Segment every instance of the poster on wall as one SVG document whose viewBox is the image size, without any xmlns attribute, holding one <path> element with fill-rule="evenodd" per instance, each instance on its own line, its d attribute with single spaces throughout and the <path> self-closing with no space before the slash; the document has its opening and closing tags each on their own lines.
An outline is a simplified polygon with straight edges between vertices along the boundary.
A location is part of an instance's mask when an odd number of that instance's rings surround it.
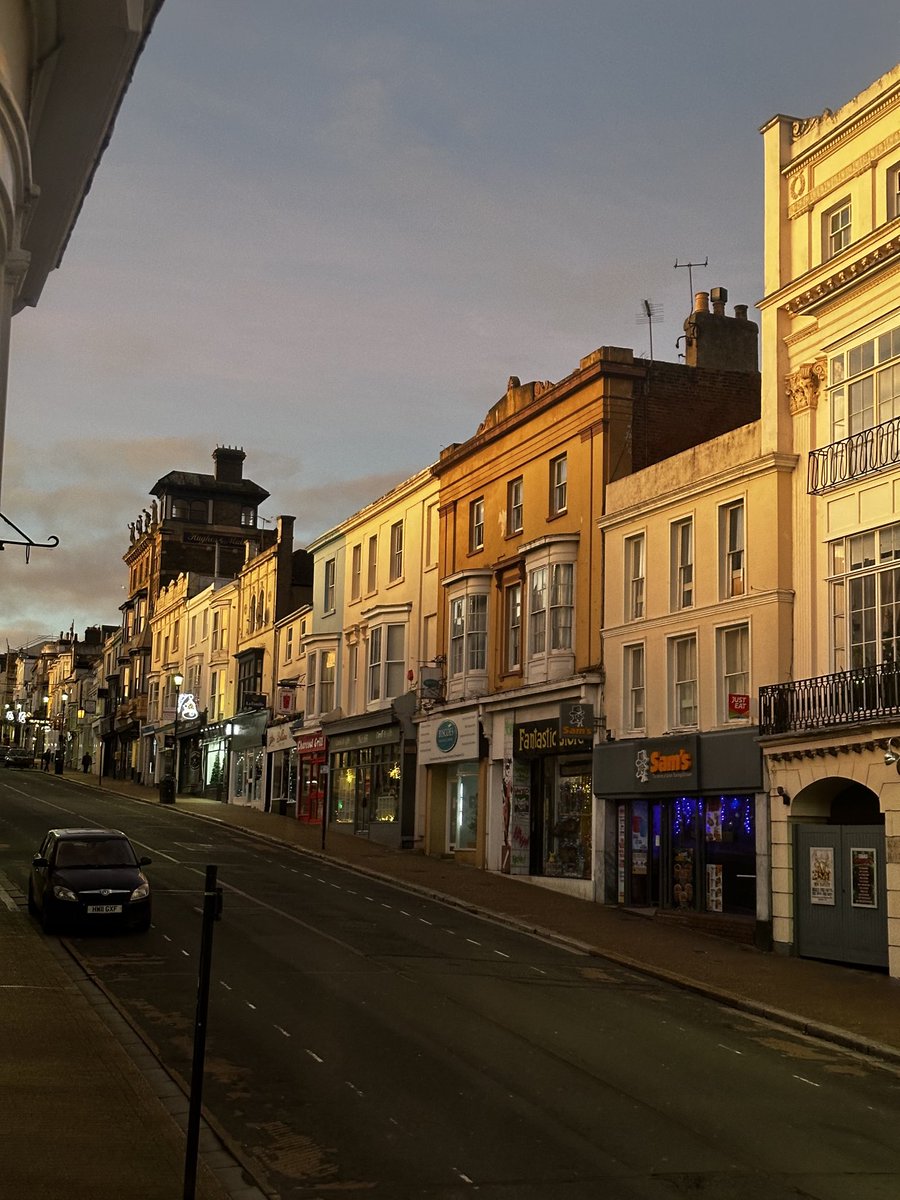
<svg viewBox="0 0 900 1200">
<path fill-rule="evenodd" d="M 707 842 L 722 842 L 722 831 L 721 806 L 713 806 L 711 803 L 707 805 L 705 820 L 706 838 Z"/>
<path fill-rule="evenodd" d="M 707 880 L 706 899 L 706 906 L 708 912 L 723 912 L 723 887 L 722 864 L 707 864 L 706 871 Z"/>
<path fill-rule="evenodd" d="M 692 907 L 694 892 L 694 854 L 693 849 L 685 849 L 676 852 L 673 865 L 674 882 L 673 889 L 673 898 L 676 906 L 680 908 L 688 908 Z"/>
<path fill-rule="evenodd" d="M 876 850 L 872 848 L 850 848 L 851 864 L 851 906 L 856 907 L 877 908 L 876 877 Z"/>
<path fill-rule="evenodd" d="M 531 786 L 531 771 L 529 762 L 513 760 L 510 835 L 510 874 L 528 874 L 530 870 Z"/>
<path fill-rule="evenodd" d="M 834 850 L 830 847 L 810 847 L 810 903 L 817 905 L 835 905 Z"/>
<path fill-rule="evenodd" d="M 617 819 L 617 900 L 619 904 L 624 904 L 625 900 L 625 833 L 626 823 L 625 806 L 620 804 L 618 808 Z"/>
<path fill-rule="evenodd" d="M 646 801 L 635 801 L 632 806 L 631 851 L 631 866 L 633 875 L 646 875 L 648 858 L 648 805 Z"/>
</svg>

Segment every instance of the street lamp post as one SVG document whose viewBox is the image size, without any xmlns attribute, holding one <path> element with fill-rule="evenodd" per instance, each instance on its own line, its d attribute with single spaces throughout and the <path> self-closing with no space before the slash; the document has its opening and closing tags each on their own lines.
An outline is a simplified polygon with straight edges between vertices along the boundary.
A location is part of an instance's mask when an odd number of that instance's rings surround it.
<svg viewBox="0 0 900 1200">
<path fill-rule="evenodd" d="M 175 793 L 177 795 L 179 779 L 179 758 L 178 731 L 180 707 L 181 689 L 183 681 L 183 674 L 177 673 L 172 677 L 176 688 L 176 702 L 174 720 L 173 770 Z"/>
</svg>

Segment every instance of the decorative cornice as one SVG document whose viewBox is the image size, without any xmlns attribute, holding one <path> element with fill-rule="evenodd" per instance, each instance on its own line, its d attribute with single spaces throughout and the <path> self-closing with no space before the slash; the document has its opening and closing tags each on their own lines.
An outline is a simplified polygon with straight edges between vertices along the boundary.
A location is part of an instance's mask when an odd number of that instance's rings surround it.
<svg viewBox="0 0 900 1200">
<path fill-rule="evenodd" d="M 866 172 L 872 165 L 900 143 L 900 128 L 888 135 L 835 174 L 830 176 L 811 190 L 808 191 L 810 163 L 805 163 L 801 170 L 788 177 L 789 194 L 793 202 L 788 205 L 787 214 L 789 219 L 795 219 L 810 210 L 814 205 L 852 179 Z"/>
<path fill-rule="evenodd" d="M 823 356 L 812 363 L 804 363 L 794 372 L 785 377 L 786 390 L 792 416 L 817 408 L 820 384 L 826 378 L 826 361 Z"/>
<path fill-rule="evenodd" d="M 889 239 L 820 281 L 816 284 L 786 301 L 783 310 L 792 315 L 797 315 L 826 301 L 839 292 L 856 283 L 876 268 L 900 257 L 900 230 Z"/>
</svg>

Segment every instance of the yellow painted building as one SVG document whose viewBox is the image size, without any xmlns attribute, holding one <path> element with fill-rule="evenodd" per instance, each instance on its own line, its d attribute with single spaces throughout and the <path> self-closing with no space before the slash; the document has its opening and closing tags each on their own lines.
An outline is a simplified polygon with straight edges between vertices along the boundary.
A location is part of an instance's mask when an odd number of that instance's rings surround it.
<svg viewBox="0 0 900 1200">
<path fill-rule="evenodd" d="M 900 522 L 900 120 L 900 65 L 843 106 L 806 119 L 777 114 L 763 128 L 765 159 L 765 296 L 762 309 L 763 378 L 762 451 L 797 455 L 791 496 L 793 619 L 788 675 L 774 676 L 761 691 L 760 725 L 772 799 L 773 933 L 777 947 L 803 955 L 880 966 L 900 977 L 900 786 L 894 761 L 900 730 Z"/>
<path fill-rule="evenodd" d="M 595 734 L 605 721 L 601 639 L 603 568 L 601 519 L 609 482 L 759 415 L 754 326 L 752 369 L 705 368 L 693 345 L 687 365 L 639 361 L 628 348 L 602 347 L 582 359 L 577 370 L 558 383 L 522 383 L 514 376 L 472 439 L 445 450 L 434 470 L 440 482 L 442 600 L 439 608 L 438 646 L 444 674 L 440 696 L 429 703 L 419 734 L 419 758 L 426 768 L 427 848 L 430 853 L 452 852 L 489 869 L 513 873 L 584 898 L 603 898 L 604 811 L 592 803 L 592 762 Z M 750 324 L 743 318 L 697 323 L 705 348 L 720 344 L 725 324 L 744 341 Z"/>
</svg>

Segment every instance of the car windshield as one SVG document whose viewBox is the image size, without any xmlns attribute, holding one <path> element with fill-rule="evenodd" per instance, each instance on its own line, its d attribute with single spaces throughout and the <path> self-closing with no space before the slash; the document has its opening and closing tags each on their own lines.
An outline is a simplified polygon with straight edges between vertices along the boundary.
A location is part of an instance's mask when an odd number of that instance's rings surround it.
<svg viewBox="0 0 900 1200">
<path fill-rule="evenodd" d="M 58 844 L 56 856 L 56 866 L 66 868 L 132 866 L 136 865 L 136 857 L 130 843 L 121 838 L 97 839 L 68 839 Z"/>
</svg>

